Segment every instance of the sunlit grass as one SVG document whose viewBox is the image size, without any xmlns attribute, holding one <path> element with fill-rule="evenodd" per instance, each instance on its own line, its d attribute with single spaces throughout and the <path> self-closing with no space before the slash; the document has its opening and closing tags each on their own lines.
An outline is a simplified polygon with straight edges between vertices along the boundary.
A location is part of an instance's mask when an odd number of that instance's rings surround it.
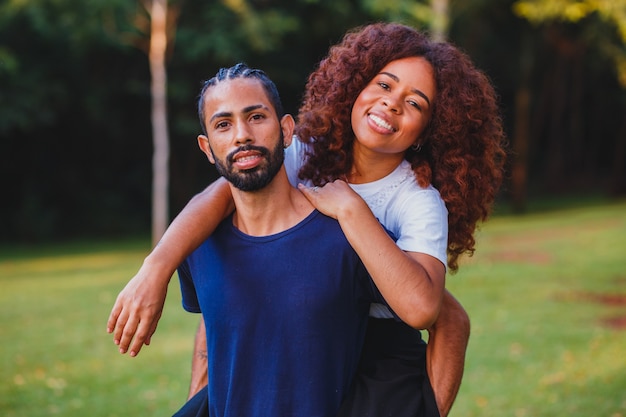
<svg viewBox="0 0 626 417">
<path fill-rule="evenodd" d="M 458 275 L 448 278 L 448 286 L 466 307 L 472 320 L 472 332 L 464 381 L 451 416 L 598 416 L 615 417 L 626 416 L 626 327 L 614 328 L 605 323 L 609 319 L 626 318 L 626 303 L 612 305 L 592 300 L 597 295 L 622 295 L 626 302 L 626 203 L 589 208 L 554 211 L 521 217 L 499 217 L 490 221 L 479 234 L 478 250 L 475 256 L 463 265 Z"/>
<path fill-rule="evenodd" d="M 518 217 L 501 215 L 486 223 L 479 232 L 476 256 L 463 261 L 459 274 L 448 277 L 448 286 L 464 305 L 472 318 L 472 334 L 463 384 L 451 417 L 527 416 L 626 417 L 626 329 L 608 325 L 626 317 L 626 304 L 597 302 L 598 295 L 626 295 L 626 202 L 576 209 L 552 211 Z M 149 247 L 148 241 L 125 241 L 113 243 L 94 243 L 25 249 L 9 248 L 0 249 L 0 342 L 1 368 L 0 415 L 8 417 L 73 416 L 170 416 L 184 401 L 188 389 L 191 349 L 197 317 L 182 311 L 177 280 L 172 280 L 165 312 L 151 346 L 144 349 L 137 358 L 119 355 L 104 327 L 116 295 L 138 268 Z"/>
<path fill-rule="evenodd" d="M 32 257 L 26 252 L 0 261 L 0 313 L 2 317 L 1 340 L 2 365 L 1 374 L 3 383 L 0 389 L 0 411 L 4 417 L 67 416 L 123 416 L 127 415 L 158 416 L 171 415 L 185 400 L 188 387 L 192 340 L 198 318 L 182 311 L 177 283 L 174 279 L 164 315 L 152 346 L 146 348 L 135 358 L 120 355 L 105 330 L 108 314 L 118 292 L 138 268 L 149 247 L 146 241 L 130 244 L 124 242 L 121 250 L 114 244 L 79 248 L 69 247 L 66 252 L 57 248 L 37 249 Z"/>
</svg>

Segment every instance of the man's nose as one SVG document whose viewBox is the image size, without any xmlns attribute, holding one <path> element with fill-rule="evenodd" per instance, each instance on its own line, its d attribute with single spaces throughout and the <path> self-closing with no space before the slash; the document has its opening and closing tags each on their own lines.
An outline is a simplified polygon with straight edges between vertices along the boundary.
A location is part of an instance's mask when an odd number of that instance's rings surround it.
<svg viewBox="0 0 626 417">
<path fill-rule="evenodd" d="M 247 123 L 237 123 L 236 130 L 235 141 L 237 145 L 247 144 L 253 142 L 254 138 L 251 130 Z"/>
</svg>

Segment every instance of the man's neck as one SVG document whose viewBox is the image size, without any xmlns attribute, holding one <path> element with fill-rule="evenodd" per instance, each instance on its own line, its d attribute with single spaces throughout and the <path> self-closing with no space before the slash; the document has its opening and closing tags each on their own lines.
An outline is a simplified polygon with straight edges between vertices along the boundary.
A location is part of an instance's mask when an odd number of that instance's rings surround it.
<svg viewBox="0 0 626 417">
<path fill-rule="evenodd" d="M 313 207 L 300 191 L 291 186 L 287 178 L 286 173 L 283 166 L 272 182 L 262 189 L 254 192 L 241 191 L 231 185 L 235 208 L 233 219 L 234 226 L 238 228 L 241 232 L 253 236 L 266 236 L 282 232 L 296 225 L 312 212 Z"/>
</svg>

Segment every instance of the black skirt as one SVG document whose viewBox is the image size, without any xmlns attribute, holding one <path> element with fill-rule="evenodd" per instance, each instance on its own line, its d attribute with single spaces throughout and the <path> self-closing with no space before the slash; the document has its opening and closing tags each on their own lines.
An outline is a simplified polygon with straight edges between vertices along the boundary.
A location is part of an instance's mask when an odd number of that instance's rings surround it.
<svg viewBox="0 0 626 417">
<path fill-rule="evenodd" d="M 428 376 L 426 366 L 426 344 L 421 337 L 421 333 L 405 324 L 392 319 L 383 319 L 369 318 L 363 350 L 357 372 L 351 390 L 341 406 L 338 417 L 440 417 L 433 391 Z"/>
<path fill-rule="evenodd" d="M 209 387 L 205 386 L 193 397 L 178 411 L 172 417 L 209 417 L 208 404 L 208 388 Z"/>
</svg>

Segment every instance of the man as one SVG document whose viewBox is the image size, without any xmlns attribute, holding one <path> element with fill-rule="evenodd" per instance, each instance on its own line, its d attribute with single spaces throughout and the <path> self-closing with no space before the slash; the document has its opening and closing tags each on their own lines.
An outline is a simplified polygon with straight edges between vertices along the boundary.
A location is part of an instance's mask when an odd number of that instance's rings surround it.
<svg viewBox="0 0 626 417">
<path fill-rule="evenodd" d="M 235 211 L 219 225 L 217 229 L 179 268 L 184 309 L 203 313 L 207 342 L 209 413 L 213 416 L 335 416 L 357 366 L 370 302 L 386 302 L 392 309 L 401 311 L 412 283 L 402 292 L 391 277 L 369 277 L 363 264 L 344 236 L 338 222 L 316 211 L 304 195 L 290 185 L 283 164 L 283 150 L 291 141 L 295 120 L 289 115 L 283 115 L 279 97 L 274 85 L 263 72 L 239 64 L 221 71 L 205 84 L 200 96 L 199 111 L 204 133 L 198 137 L 199 146 L 228 182 L 233 196 Z M 414 323 L 411 316 L 398 315 L 409 324 Z"/>
</svg>

